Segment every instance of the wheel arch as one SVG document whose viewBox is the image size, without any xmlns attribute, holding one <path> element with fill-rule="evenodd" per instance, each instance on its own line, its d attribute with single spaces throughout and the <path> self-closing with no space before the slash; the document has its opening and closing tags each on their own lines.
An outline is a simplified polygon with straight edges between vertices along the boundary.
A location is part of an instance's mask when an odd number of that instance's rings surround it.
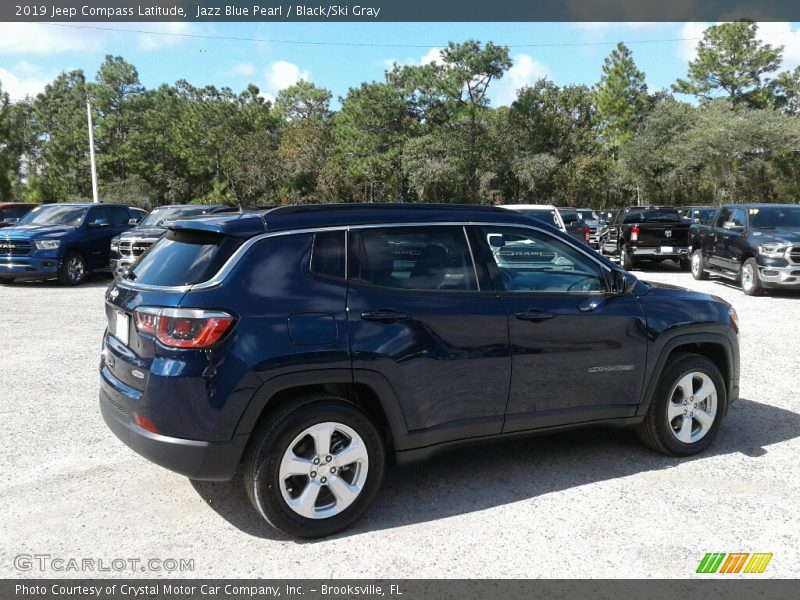
<svg viewBox="0 0 800 600">
<path fill-rule="evenodd" d="M 407 433 L 403 417 L 393 392 L 387 381 L 380 374 L 368 371 L 355 377 L 353 371 L 346 369 L 324 369 L 317 371 L 305 371 L 281 375 L 268 380 L 255 392 L 237 426 L 236 435 L 249 435 L 258 428 L 259 424 L 277 409 L 298 396 L 311 393 L 324 393 L 343 398 L 365 411 L 375 423 L 381 433 L 388 457 L 394 456 L 395 450 L 402 446 Z"/>
<path fill-rule="evenodd" d="M 676 356 L 689 353 L 704 356 L 713 362 L 722 375 L 726 388 L 726 395 L 730 404 L 736 375 L 735 356 L 730 342 L 724 334 L 697 334 L 679 335 L 667 341 L 661 350 L 645 390 L 643 400 L 637 412 L 637 416 L 645 416 L 655 394 L 658 384 L 666 366 Z"/>
</svg>

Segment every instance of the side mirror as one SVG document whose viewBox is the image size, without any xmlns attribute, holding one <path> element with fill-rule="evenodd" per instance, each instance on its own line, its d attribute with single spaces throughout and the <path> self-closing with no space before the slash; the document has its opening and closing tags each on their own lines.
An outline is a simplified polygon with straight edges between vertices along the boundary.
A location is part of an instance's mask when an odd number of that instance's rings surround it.
<svg viewBox="0 0 800 600">
<path fill-rule="evenodd" d="M 615 295 L 622 295 L 632 290 L 636 282 L 635 277 L 625 271 L 618 269 L 614 269 L 611 273 L 611 293 Z"/>
<path fill-rule="evenodd" d="M 500 248 L 504 247 L 505 243 L 504 239 L 503 239 L 502 235 L 489 235 L 489 243 L 492 248 Z"/>
<path fill-rule="evenodd" d="M 733 231 L 741 231 L 745 228 L 743 226 L 739 225 L 732 221 L 728 221 L 723 224 L 723 228 Z"/>
<path fill-rule="evenodd" d="M 128 220 L 128 225 L 136 225 L 139 223 L 139 219 L 134 217 Z"/>
<path fill-rule="evenodd" d="M 90 222 L 89 225 L 91 227 L 109 227 L 110 223 L 107 219 L 97 219 L 95 220 Z"/>
<path fill-rule="evenodd" d="M 5 224 L 11 225 L 16 223 L 19 222 L 19 218 L 15 218 L 11 217 L 13 218 L 5 218 L 3 221 L 4 225 Z"/>
</svg>

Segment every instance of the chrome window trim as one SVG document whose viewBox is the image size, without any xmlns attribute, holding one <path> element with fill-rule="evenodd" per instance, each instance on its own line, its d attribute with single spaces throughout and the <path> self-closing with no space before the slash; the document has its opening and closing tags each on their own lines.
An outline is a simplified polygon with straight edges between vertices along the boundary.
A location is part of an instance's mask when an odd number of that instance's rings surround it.
<svg viewBox="0 0 800 600">
<path fill-rule="evenodd" d="M 610 273 L 613 269 L 592 255 L 593 252 L 586 251 L 575 244 L 568 238 L 562 239 L 534 224 L 497 221 L 472 221 L 458 220 L 437 222 L 423 221 L 397 223 L 382 222 L 354 225 L 341 225 L 309 228 L 263 233 L 250 238 L 238 247 L 213 277 L 202 283 L 177 286 L 160 286 L 145 284 L 140 284 L 130 280 L 119 280 L 117 284 L 133 290 L 172 292 L 186 292 L 211 289 L 221 284 L 236 266 L 243 256 L 257 243 L 267 238 L 309 234 L 332 231 L 346 231 L 348 236 L 350 231 L 361 229 L 409 227 L 453 226 L 465 228 L 474 226 L 511 227 L 529 229 L 557 239 L 579 252 Z M 349 268 L 349 257 L 345 256 L 346 267 Z M 476 284 L 480 286 L 476 276 Z M 473 256 L 473 268 L 475 263 Z"/>
<path fill-rule="evenodd" d="M 481 290 L 480 281 L 478 275 L 476 263 L 473 251 L 471 244 L 466 226 L 462 226 L 462 230 L 466 240 L 469 253 L 473 268 L 476 285 L 476 291 L 480 292 Z"/>
</svg>

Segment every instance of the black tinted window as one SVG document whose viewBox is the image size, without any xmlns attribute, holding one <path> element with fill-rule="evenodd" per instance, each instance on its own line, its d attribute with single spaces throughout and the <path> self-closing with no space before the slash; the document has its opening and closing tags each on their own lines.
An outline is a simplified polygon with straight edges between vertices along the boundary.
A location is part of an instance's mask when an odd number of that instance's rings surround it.
<svg viewBox="0 0 800 600">
<path fill-rule="evenodd" d="M 111 226 L 121 226 L 126 225 L 131 217 L 126 207 L 122 206 L 108 206 L 107 210 L 110 216 Z"/>
<path fill-rule="evenodd" d="M 311 269 L 312 273 L 340 278 L 345 278 L 345 231 L 334 231 L 318 233 L 314 235 L 311 263 Z"/>
<path fill-rule="evenodd" d="M 649 208 L 645 209 L 632 209 L 627 212 L 624 218 L 624 223 L 664 222 L 680 222 L 680 216 L 677 210 L 673 208 Z"/>
<path fill-rule="evenodd" d="M 362 230 L 354 235 L 354 246 L 358 255 L 355 279 L 371 284 L 394 288 L 424 290 L 446 290 L 467 291 L 477 289 L 474 270 L 464 232 L 460 227 L 408 227 Z"/>
<path fill-rule="evenodd" d="M 730 221 L 732 214 L 732 209 L 725 207 L 727 208 L 722 208 L 717 219 L 716 226 L 721 228 L 726 222 Z"/>
<path fill-rule="evenodd" d="M 201 232 L 184 232 L 170 231 L 145 253 L 133 269 L 130 278 L 141 284 L 164 286 L 190 285 L 206 281 L 215 275 L 240 244 L 242 240 L 221 235 Z"/>
</svg>

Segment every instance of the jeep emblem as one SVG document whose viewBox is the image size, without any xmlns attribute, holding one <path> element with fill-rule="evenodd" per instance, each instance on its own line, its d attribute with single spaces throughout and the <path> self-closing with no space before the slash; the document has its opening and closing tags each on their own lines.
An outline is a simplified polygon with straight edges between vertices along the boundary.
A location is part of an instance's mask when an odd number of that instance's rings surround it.
<svg viewBox="0 0 800 600">
<path fill-rule="evenodd" d="M 672 236 L 672 231 L 670 230 L 665 230 L 665 235 L 668 239 L 669 238 Z"/>
<path fill-rule="evenodd" d="M 109 296 L 111 300 L 115 300 L 118 296 L 119 294 L 119 290 L 115 287 L 109 292 Z"/>
</svg>

